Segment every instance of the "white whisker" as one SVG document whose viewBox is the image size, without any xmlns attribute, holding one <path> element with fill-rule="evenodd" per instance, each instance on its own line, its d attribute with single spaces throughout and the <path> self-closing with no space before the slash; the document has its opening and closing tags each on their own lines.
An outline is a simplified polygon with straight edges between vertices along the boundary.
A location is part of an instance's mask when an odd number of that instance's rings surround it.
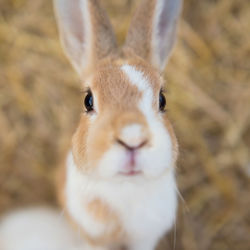
<svg viewBox="0 0 250 250">
<path fill-rule="evenodd" d="M 175 250 L 176 246 L 176 233 L 177 225 L 175 220 L 174 227 L 174 239 L 173 246 L 173 250 Z"/>
<path fill-rule="evenodd" d="M 188 212 L 189 214 L 190 210 L 187 204 L 187 203 L 182 195 L 179 190 L 177 186 L 176 189 L 177 193 L 180 198 L 180 199 L 183 203 L 184 204 L 185 212 Z"/>
</svg>

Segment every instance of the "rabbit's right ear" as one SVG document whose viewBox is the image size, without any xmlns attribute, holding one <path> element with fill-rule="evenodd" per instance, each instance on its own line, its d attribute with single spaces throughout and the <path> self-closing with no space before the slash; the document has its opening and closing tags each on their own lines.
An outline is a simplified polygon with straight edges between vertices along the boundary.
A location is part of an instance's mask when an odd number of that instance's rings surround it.
<svg viewBox="0 0 250 250">
<path fill-rule="evenodd" d="M 133 52 L 147 61 L 160 71 L 164 70 L 165 66 L 173 47 L 175 40 L 177 26 L 177 22 L 179 18 L 180 13 L 182 4 L 182 0 L 141 0 L 141 3 L 138 8 L 135 14 L 130 27 L 125 44 L 125 48 Z"/>
<path fill-rule="evenodd" d="M 106 14 L 99 4 L 98 0 L 54 0 L 54 6 L 62 44 L 67 55 L 75 69 L 79 75 L 91 69 L 95 65 L 96 61 L 106 56 L 116 48 L 116 40 L 108 18 Z"/>
</svg>

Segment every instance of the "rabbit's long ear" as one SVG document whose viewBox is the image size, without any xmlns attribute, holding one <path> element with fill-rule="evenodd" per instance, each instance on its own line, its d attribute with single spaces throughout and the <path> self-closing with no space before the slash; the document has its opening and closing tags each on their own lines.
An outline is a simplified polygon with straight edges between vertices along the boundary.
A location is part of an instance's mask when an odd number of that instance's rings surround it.
<svg viewBox="0 0 250 250">
<path fill-rule="evenodd" d="M 164 70 L 166 63 L 174 44 L 175 40 L 177 25 L 182 3 L 182 0 L 142 0 L 142 1 L 137 10 L 131 24 L 127 37 L 125 44 L 125 48 L 129 48 L 135 53 L 146 60 L 147 60 L 154 66 L 160 70 Z"/>
<path fill-rule="evenodd" d="M 61 39 L 66 54 L 74 67 L 79 74 L 87 70 L 95 65 L 96 61 L 106 56 L 116 48 L 116 40 L 111 25 L 107 16 L 103 9 L 101 7 L 98 0 L 54 0 L 54 6 Z"/>
</svg>

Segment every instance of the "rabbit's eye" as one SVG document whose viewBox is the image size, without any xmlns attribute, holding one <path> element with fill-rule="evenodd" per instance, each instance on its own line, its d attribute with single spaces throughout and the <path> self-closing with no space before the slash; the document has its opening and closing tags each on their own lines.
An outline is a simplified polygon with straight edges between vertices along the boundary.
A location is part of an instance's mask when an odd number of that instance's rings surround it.
<svg viewBox="0 0 250 250">
<path fill-rule="evenodd" d="M 165 111 L 166 101 L 165 97 L 162 91 L 160 91 L 159 98 L 159 109 L 162 113 L 163 112 Z"/>
<path fill-rule="evenodd" d="M 84 103 L 86 110 L 86 112 L 90 112 L 94 110 L 93 105 L 94 104 L 93 101 L 93 96 L 91 92 L 92 91 L 88 91 L 86 96 L 85 97 Z"/>
</svg>

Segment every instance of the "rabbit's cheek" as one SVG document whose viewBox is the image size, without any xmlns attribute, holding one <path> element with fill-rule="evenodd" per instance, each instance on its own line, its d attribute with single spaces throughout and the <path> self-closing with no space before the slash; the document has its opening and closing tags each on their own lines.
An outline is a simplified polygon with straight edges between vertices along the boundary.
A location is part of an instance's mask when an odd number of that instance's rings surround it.
<svg viewBox="0 0 250 250">
<path fill-rule="evenodd" d="M 148 122 L 151 135 L 151 143 L 150 147 L 143 149 L 141 153 L 140 157 L 138 157 L 138 166 L 142 166 L 143 172 L 145 176 L 152 177 L 156 177 L 160 176 L 165 172 L 172 168 L 175 163 L 175 158 L 173 152 L 173 145 L 172 138 L 170 134 L 168 129 L 164 125 L 162 119 L 158 119 L 156 116 L 152 116 Z"/>
</svg>

